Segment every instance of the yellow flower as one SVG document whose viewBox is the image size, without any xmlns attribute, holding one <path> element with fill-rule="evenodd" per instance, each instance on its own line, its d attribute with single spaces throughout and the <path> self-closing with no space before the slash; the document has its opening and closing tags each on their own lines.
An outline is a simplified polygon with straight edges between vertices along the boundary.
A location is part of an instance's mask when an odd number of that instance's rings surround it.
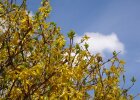
<svg viewBox="0 0 140 100">
<path fill-rule="evenodd" d="M 124 60 L 120 60 L 119 63 L 123 65 L 126 63 Z"/>
<path fill-rule="evenodd" d="M 39 10 L 41 12 L 45 12 L 46 11 L 46 7 L 40 7 Z"/>
</svg>

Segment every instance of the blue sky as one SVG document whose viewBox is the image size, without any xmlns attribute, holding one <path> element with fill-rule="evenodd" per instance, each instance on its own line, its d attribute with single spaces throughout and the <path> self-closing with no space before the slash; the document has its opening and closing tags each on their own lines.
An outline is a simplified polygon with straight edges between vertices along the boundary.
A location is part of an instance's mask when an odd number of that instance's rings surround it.
<svg viewBox="0 0 140 100">
<path fill-rule="evenodd" d="M 135 94 L 139 92 L 140 92 L 140 85 L 139 87 L 140 81 L 140 51 L 140 5 L 140 0 L 51 0 L 52 11 L 50 16 L 49 21 L 53 21 L 57 23 L 57 25 L 61 27 L 62 31 L 62 33 L 66 35 L 67 32 L 72 29 L 77 33 L 78 38 L 82 36 L 87 33 L 92 36 L 99 34 L 100 39 L 104 39 L 106 44 L 107 39 L 105 38 L 110 36 L 112 36 L 112 39 L 116 38 L 116 42 L 112 41 L 109 42 L 114 43 L 115 49 L 117 49 L 125 52 L 120 55 L 121 59 L 125 59 L 126 63 L 125 67 L 126 73 L 126 78 L 128 78 L 127 83 L 131 79 L 132 75 L 136 77 L 137 81 L 135 85 L 132 89 L 131 92 Z M 41 0 L 28 0 L 29 2 L 29 9 L 34 12 L 39 6 Z M 105 51 L 101 51 L 103 52 L 105 56 L 110 56 L 109 53 L 111 53 L 113 46 L 108 45 L 104 50 L 110 50 L 110 52 L 106 53 Z M 122 49 L 118 44 L 123 45 Z M 113 38 L 112 33 L 116 35 Z M 94 41 L 94 37 L 92 38 Z M 99 48 L 101 47 L 96 47 Z"/>
</svg>

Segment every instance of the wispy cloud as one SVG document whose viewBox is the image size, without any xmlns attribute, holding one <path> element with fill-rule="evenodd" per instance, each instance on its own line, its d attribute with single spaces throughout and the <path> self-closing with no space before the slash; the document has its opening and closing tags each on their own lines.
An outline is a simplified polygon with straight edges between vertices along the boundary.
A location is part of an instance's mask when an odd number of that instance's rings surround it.
<svg viewBox="0 0 140 100">
<path fill-rule="evenodd" d="M 89 44 L 89 51 L 93 53 L 97 53 L 98 52 L 104 55 L 105 52 L 109 52 L 109 53 L 114 51 L 114 50 L 118 52 L 121 51 L 122 55 L 125 51 L 124 44 L 119 40 L 117 35 L 114 33 L 107 35 L 105 35 L 101 33 L 90 32 L 86 32 L 83 36 L 76 36 L 74 41 L 75 43 L 80 42 L 81 38 L 85 35 L 89 36 L 90 37 L 88 41 L 85 42 Z"/>
</svg>

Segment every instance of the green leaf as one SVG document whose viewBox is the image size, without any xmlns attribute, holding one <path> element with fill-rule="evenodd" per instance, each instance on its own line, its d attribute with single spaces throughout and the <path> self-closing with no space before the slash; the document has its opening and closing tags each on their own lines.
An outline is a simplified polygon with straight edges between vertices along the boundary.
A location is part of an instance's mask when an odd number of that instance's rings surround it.
<svg viewBox="0 0 140 100">
<path fill-rule="evenodd" d="M 54 22 L 50 22 L 50 25 L 56 26 L 56 23 Z"/>
<path fill-rule="evenodd" d="M 68 37 L 71 39 L 73 39 L 75 35 L 75 32 L 72 30 L 70 30 L 69 34 L 68 32 Z"/>
<path fill-rule="evenodd" d="M 85 43 L 84 45 L 86 50 L 87 48 L 88 50 L 89 45 L 90 44 Z"/>
<path fill-rule="evenodd" d="M 115 50 L 113 53 L 113 56 L 117 56 L 117 54 Z"/>
<path fill-rule="evenodd" d="M 123 81 L 125 84 L 126 79 L 124 74 L 123 77 Z"/>
<path fill-rule="evenodd" d="M 137 81 L 136 80 L 134 76 L 133 76 L 131 80 L 133 83 Z"/>
<path fill-rule="evenodd" d="M 77 42 L 75 48 L 78 49 L 80 49 L 79 43 L 78 45 Z"/>
</svg>

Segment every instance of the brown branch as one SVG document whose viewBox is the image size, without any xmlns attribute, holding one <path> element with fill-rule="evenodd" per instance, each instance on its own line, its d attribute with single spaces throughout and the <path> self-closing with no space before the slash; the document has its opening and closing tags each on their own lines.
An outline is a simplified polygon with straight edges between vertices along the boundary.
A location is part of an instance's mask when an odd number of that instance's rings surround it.
<svg viewBox="0 0 140 100">
<path fill-rule="evenodd" d="M 37 91 L 43 84 L 44 84 L 49 81 L 49 79 L 55 75 L 56 73 L 57 72 L 53 72 L 52 74 L 48 76 L 49 77 L 45 79 L 45 81 L 39 84 L 35 84 L 30 87 L 30 90 L 33 90 L 31 94 L 32 96 L 36 90 Z M 36 88 L 36 86 L 37 86 L 37 87 Z"/>
<path fill-rule="evenodd" d="M 117 54 L 106 61 L 102 63 L 102 66 L 109 62 L 113 59 L 120 53 L 121 53 L 121 51 L 117 53 Z"/>
<path fill-rule="evenodd" d="M 18 79 L 15 79 L 8 93 L 6 97 L 6 100 L 7 100 L 10 95 L 13 88 L 17 80 Z"/>
</svg>

